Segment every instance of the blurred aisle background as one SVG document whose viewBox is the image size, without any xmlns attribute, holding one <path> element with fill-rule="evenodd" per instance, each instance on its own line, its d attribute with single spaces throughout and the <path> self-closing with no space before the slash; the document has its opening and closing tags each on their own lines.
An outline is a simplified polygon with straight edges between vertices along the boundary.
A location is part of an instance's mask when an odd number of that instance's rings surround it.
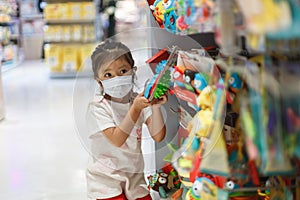
<svg viewBox="0 0 300 200">
<path fill-rule="evenodd" d="M 38 58 L 36 59 L 23 60 L 17 67 L 4 67 L 2 75 L 4 101 L 5 105 L 5 119 L 0 122 L 0 158 L 1 162 L 0 171 L 0 199 L 5 200 L 80 200 L 87 199 L 86 194 L 86 189 L 85 170 L 90 157 L 82 142 L 77 132 L 73 114 L 73 93 L 76 78 L 50 78 L 50 71 L 43 59 Z M 127 32 L 135 28 L 147 26 L 145 2 L 141 0 L 133 1 L 116 1 L 115 17 L 116 21 L 115 33 Z M 129 43 L 139 45 L 139 43 L 145 44 L 146 35 L 135 35 L 121 34 L 116 37 L 121 40 L 125 39 Z M 143 52 L 136 54 L 144 60 L 143 56 L 147 55 Z M 32 45 L 31 51 L 42 51 Z M 90 77 L 86 78 L 82 77 L 81 81 L 90 80 Z M 105 32 L 105 22 L 103 22 L 104 27 L 103 32 Z M 108 16 L 102 16 L 104 20 Z M 79 88 L 80 91 L 86 88 Z"/>
</svg>

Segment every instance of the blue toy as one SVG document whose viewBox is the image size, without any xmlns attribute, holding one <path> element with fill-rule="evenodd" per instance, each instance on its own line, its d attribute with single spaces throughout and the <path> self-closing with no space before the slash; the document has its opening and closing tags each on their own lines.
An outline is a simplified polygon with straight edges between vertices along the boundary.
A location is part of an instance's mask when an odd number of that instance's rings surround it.
<svg viewBox="0 0 300 200">
<path fill-rule="evenodd" d="M 200 195 L 202 190 L 208 191 L 206 192 L 208 193 L 213 193 L 213 192 L 208 185 L 204 184 L 203 181 L 204 180 L 213 185 L 215 184 L 209 179 L 205 177 L 199 177 L 201 178 L 196 178 L 195 182 L 193 184 L 192 188 L 190 188 L 186 195 L 186 200 L 200 200 L 201 198 L 201 196 Z"/>
<path fill-rule="evenodd" d="M 175 11 L 175 0 L 164 0 L 164 2 L 163 4 L 165 9 L 164 16 L 164 20 L 163 25 L 164 23 L 164 28 L 168 31 L 172 33 L 176 33 L 176 22 L 178 17 Z"/>
<path fill-rule="evenodd" d="M 195 12 L 196 14 L 196 8 L 194 4 L 194 0 L 189 0 L 185 2 L 185 13 L 184 20 L 186 24 L 190 26 L 191 25 L 195 22 L 196 18 Z"/>
<path fill-rule="evenodd" d="M 201 91 L 208 85 L 207 81 L 203 75 L 199 73 L 195 74 L 194 80 L 194 84 L 193 85 L 197 93 L 200 94 Z"/>
<path fill-rule="evenodd" d="M 235 92 L 240 89 L 241 89 L 243 84 L 241 83 L 243 83 L 238 74 L 236 73 L 232 73 L 230 78 L 229 81 L 229 85 L 230 89 L 231 89 Z"/>
</svg>

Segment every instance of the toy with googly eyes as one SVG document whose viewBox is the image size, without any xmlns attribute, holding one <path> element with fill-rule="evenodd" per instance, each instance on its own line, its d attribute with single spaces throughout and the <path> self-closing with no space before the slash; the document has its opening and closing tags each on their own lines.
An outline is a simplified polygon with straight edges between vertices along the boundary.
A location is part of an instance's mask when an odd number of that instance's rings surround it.
<svg viewBox="0 0 300 200">
<path fill-rule="evenodd" d="M 168 194 L 169 191 L 174 188 L 179 189 L 181 184 L 179 177 L 177 172 L 172 168 L 168 173 L 161 171 L 156 173 L 156 174 L 148 176 L 147 178 L 149 182 L 148 188 L 150 191 L 150 188 L 155 191 L 159 192 L 160 197 L 165 198 L 167 198 Z"/>
<path fill-rule="evenodd" d="M 208 85 L 208 75 L 200 73 L 196 73 L 198 74 L 195 74 L 193 85 L 198 95 L 199 94 L 200 94 L 203 89 Z"/>
<path fill-rule="evenodd" d="M 213 196 L 214 191 L 210 189 L 209 185 L 207 183 L 214 185 L 214 183 L 209 179 L 205 177 L 199 177 L 201 178 L 197 178 L 193 184 L 193 185 L 188 191 L 186 194 L 186 200 L 200 200 L 201 198 L 201 194 L 203 189 L 204 190 L 208 193 L 211 193 Z M 203 181 L 204 180 L 206 181 Z"/>
<path fill-rule="evenodd" d="M 227 91 L 226 94 L 226 98 L 228 103 L 231 104 L 232 104 L 233 101 L 237 92 L 242 88 L 243 84 L 243 83 L 240 77 L 237 73 L 231 73 L 231 75 L 228 81 L 229 84 L 227 85 L 229 86 Z"/>
<path fill-rule="evenodd" d="M 155 0 L 153 4 L 153 5 L 150 6 L 150 8 L 152 11 L 153 15 L 160 26 L 163 27 L 164 16 L 164 12 L 165 12 L 163 4 L 163 0 Z"/>
<path fill-rule="evenodd" d="M 164 16 L 164 20 L 163 25 L 164 23 L 164 28 L 168 31 L 172 33 L 175 33 L 176 31 L 176 21 L 178 17 L 175 11 L 176 10 L 175 5 L 175 0 L 164 0 L 163 2 L 164 10 L 165 8 Z"/>
<path fill-rule="evenodd" d="M 242 88 L 243 84 L 242 80 L 241 79 L 237 73 L 231 73 L 231 76 L 229 80 L 229 85 L 230 89 L 234 92 L 236 92 Z"/>
<path fill-rule="evenodd" d="M 172 73 L 172 80 L 175 84 L 175 86 L 178 86 L 182 88 L 186 87 L 184 85 L 184 79 L 183 79 L 185 68 L 184 66 L 174 66 Z"/>
</svg>

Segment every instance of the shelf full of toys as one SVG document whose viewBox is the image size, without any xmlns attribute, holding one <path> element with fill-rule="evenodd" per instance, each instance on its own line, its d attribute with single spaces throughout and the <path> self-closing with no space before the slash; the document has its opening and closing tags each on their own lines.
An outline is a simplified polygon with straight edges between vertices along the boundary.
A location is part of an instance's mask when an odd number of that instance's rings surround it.
<svg viewBox="0 0 300 200">
<path fill-rule="evenodd" d="M 297 149 L 299 148 L 299 118 L 297 97 L 298 91 L 289 91 L 289 95 L 280 92 L 285 85 L 283 79 L 292 75 L 282 71 L 282 80 L 277 79 L 266 68 L 261 56 L 245 60 L 238 57 L 233 59 L 224 56 L 214 60 L 203 55 L 200 50 L 183 51 L 174 49 L 170 51 L 168 59 L 161 59 L 157 64 L 155 69 L 156 73 L 148 84 L 145 91 L 145 97 L 154 99 L 167 92 L 176 96 L 180 105 L 179 130 L 179 144 L 169 144 L 170 153 L 164 159 L 167 164 L 155 174 L 149 177 L 149 188 L 158 192 L 163 198 L 167 198 L 169 192 L 175 190 L 174 196 L 179 196 L 185 199 L 198 199 L 202 198 L 219 199 L 258 199 L 263 197 L 278 198 L 299 195 L 297 183 L 299 174 L 300 161 Z M 158 183 L 164 174 L 167 181 L 171 175 L 171 180 L 181 184 L 167 186 L 168 182 Z M 294 75 L 293 80 L 299 85 L 299 81 Z M 181 134 L 185 131 L 189 134 Z"/>
<path fill-rule="evenodd" d="M 215 40 L 220 47 L 220 51 L 214 59 L 208 58 L 198 50 L 183 51 L 179 49 L 176 53 L 178 58 L 169 69 L 166 77 L 170 77 L 167 87 L 169 91 L 179 99 L 179 138 L 180 144 L 168 144 L 171 153 L 165 157 L 165 161 L 169 164 L 157 172 L 156 176 L 149 176 L 149 187 L 158 192 L 163 198 L 167 197 L 170 190 L 177 191 L 172 195 L 168 195 L 173 199 L 289 199 L 300 199 L 299 181 L 300 169 L 300 157 L 299 153 L 300 141 L 299 78 L 300 74 L 299 65 L 299 16 L 300 4 L 295 1 L 271 1 L 267 3 L 263 1 L 233 1 L 229 0 L 214 2 L 216 12 L 210 12 L 219 19 L 214 24 Z M 195 30 L 190 27 L 184 17 L 177 23 L 175 15 L 179 16 L 180 6 L 196 5 L 196 1 L 179 1 L 154 1 L 150 4 L 155 18 L 160 26 L 175 34 L 188 34 Z M 180 180 L 180 188 L 168 183 L 170 175 L 170 180 Z M 177 27 L 183 21 L 187 24 L 185 32 Z M 184 14 L 189 17 L 190 11 L 197 8 L 189 7 Z M 264 12 L 272 8 L 276 12 L 272 14 Z M 161 61 L 159 69 L 168 62 Z M 245 40 L 241 46 L 240 42 L 241 35 Z M 167 180 L 163 183 L 158 183 L 163 177 Z M 201 1 L 200 5 L 210 1 Z M 161 85 L 166 86 L 165 79 Z M 173 21 L 177 26 L 172 26 Z"/>
</svg>

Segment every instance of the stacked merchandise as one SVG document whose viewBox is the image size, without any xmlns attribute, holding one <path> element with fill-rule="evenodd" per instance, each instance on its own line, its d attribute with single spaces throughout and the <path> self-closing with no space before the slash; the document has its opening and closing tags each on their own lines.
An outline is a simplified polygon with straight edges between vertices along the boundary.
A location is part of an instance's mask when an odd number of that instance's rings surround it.
<svg viewBox="0 0 300 200">
<path fill-rule="evenodd" d="M 146 97 L 158 98 L 166 92 L 177 96 L 179 115 L 178 144 L 168 144 L 170 152 L 164 159 L 166 166 L 149 177 L 149 188 L 158 192 L 162 198 L 183 199 L 189 200 L 206 199 L 213 199 L 217 200 L 226 199 L 300 199 L 300 129 L 299 78 L 300 74 L 298 45 L 300 37 L 299 20 L 300 3 L 296 1 L 270 1 L 248 0 L 238 1 L 229 0 L 225 1 L 219 0 L 215 5 L 221 20 L 216 25 L 214 29 L 216 40 L 220 46 L 219 54 L 213 59 L 206 56 L 204 49 L 183 50 L 177 49 L 155 55 L 157 64 L 151 62 L 149 66 L 155 66 L 156 74 L 149 83 L 145 91 Z M 246 41 L 242 46 L 236 42 L 241 29 L 240 24 L 236 22 L 236 13 L 240 13 L 243 26 L 243 35 Z M 163 20 L 170 16 L 171 11 L 179 11 L 175 9 L 169 9 Z M 173 1 L 163 1 L 161 6 L 169 6 Z M 270 8 L 275 11 L 271 14 L 266 12 Z M 193 3 L 197 1 L 183 1 Z M 180 6 L 182 2 L 175 4 Z"/>
<path fill-rule="evenodd" d="M 22 41 L 22 45 L 24 52 L 25 59 L 39 59 L 42 57 L 43 37 L 43 29 L 44 23 L 43 16 L 38 6 L 38 0 L 22 0 L 22 2 L 20 8 L 21 37 Z M 32 49 L 36 49 L 33 52 Z"/>
<path fill-rule="evenodd" d="M 18 21 L 16 17 L 17 15 L 17 5 L 15 0 L 5 0 L 0 2 L 0 49 L 2 56 L 2 61 L 3 65 L 11 64 L 17 62 L 18 48 L 18 33 L 19 35 L 18 26 Z"/>
<path fill-rule="evenodd" d="M 215 26 L 216 12 L 216 5 L 214 0 L 204 0 L 200 1 L 188 0 L 148 0 L 149 5 L 153 15 L 158 24 L 161 28 L 165 28 L 167 31 L 178 34 L 190 34 L 202 32 L 209 32 L 213 30 Z"/>
<path fill-rule="evenodd" d="M 44 47 L 46 61 L 50 68 L 52 77 L 75 76 L 77 72 L 82 72 L 84 64 L 95 46 L 95 42 L 98 40 L 97 35 L 99 35 L 95 27 L 96 15 L 96 8 L 93 1 L 73 2 L 68 2 L 62 3 L 50 1 L 49 2 L 44 9 L 44 16 L 46 24 L 44 28 L 44 41 L 46 44 Z"/>
<path fill-rule="evenodd" d="M 3 90 L 2 81 L 2 77 L 1 62 L 0 64 L 0 120 L 4 119 L 5 114 L 4 105 L 4 101 Z M 0 57 L 1 59 L 1 54 Z"/>
</svg>

